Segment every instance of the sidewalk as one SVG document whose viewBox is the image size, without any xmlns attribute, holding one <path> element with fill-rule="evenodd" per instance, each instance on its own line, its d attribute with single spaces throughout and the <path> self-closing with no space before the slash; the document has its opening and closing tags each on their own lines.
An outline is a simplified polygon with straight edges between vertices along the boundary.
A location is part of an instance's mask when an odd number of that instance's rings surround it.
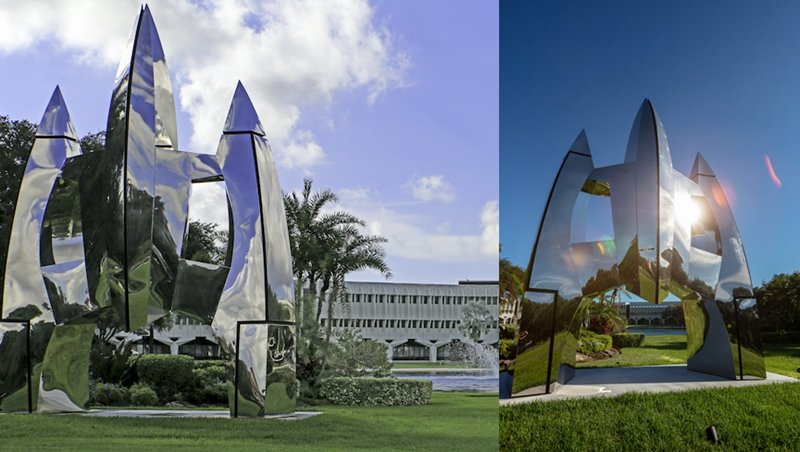
<svg viewBox="0 0 800 452">
<path fill-rule="evenodd" d="M 793 378 L 769 372 L 766 379 L 730 380 L 725 378 L 688 370 L 685 364 L 678 365 L 576 369 L 575 377 L 566 384 L 559 386 L 557 390 L 550 394 L 529 396 L 500 400 L 501 405 L 509 405 L 539 401 L 561 400 L 579 397 L 614 396 L 628 392 L 668 392 L 717 387 L 736 387 L 765 384 L 799 382 Z"/>
</svg>

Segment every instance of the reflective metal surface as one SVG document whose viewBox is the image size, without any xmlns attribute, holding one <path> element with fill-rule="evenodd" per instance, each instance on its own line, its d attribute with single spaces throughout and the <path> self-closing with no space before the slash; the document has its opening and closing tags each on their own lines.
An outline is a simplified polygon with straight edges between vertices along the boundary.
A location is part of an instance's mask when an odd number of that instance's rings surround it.
<svg viewBox="0 0 800 452">
<path fill-rule="evenodd" d="M 135 22 L 113 88 L 104 151 L 83 155 L 60 91 L 57 87 L 40 124 L 21 184 L 13 220 L 0 312 L 0 411 L 16 411 L 29 408 L 44 412 L 83 411 L 88 400 L 88 354 L 97 319 L 101 316 L 131 332 L 173 311 L 213 325 L 223 349 L 232 357 L 231 367 L 237 395 L 231 395 L 231 409 L 235 416 L 256 416 L 293 411 L 297 386 L 294 375 L 294 314 L 291 258 L 282 194 L 264 129 L 242 84 L 237 85 L 217 156 L 181 152 L 178 147 L 174 96 L 163 50 L 149 7 L 144 6 Z M 219 183 L 229 202 L 219 208 L 228 214 L 227 254 L 217 262 L 199 262 L 182 255 L 188 235 L 190 199 L 197 183 Z"/>
<path fill-rule="evenodd" d="M 239 82 L 235 92 L 216 157 L 226 182 L 232 217 L 229 244 L 231 248 L 230 266 L 212 326 L 216 335 L 224 342 L 227 350 L 236 350 L 239 357 L 266 357 L 266 347 L 261 343 L 255 343 L 249 340 L 238 343 L 238 321 L 284 322 L 288 325 L 294 325 L 293 286 L 288 233 L 280 188 L 268 143 L 259 132 L 263 130 L 247 93 Z M 252 363 L 240 361 L 236 368 L 238 375 L 238 399 L 256 393 L 252 388 L 251 377 L 244 377 L 241 371 L 249 369 Z M 248 415 L 258 406 L 263 413 L 263 392 L 244 405 L 253 408 L 242 412 L 234 411 L 234 415 Z"/>
<path fill-rule="evenodd" d="M 664 127 L 650 102 L 645 99 L 633 123 L 624 163 L 594 169 L 585 133 L 581 133 L 567 154 L 557 175 L 543 214 L 529 264 L 526 296 L 522 304 L 517 340 L 512 396 L 551 392 L 555 384 L 567 382 L 573 374 L 578 335 L 590 304 L 623 289 L 651 303 L 658 304 L 671 294 L 682 301 L 687 322 L 688 369 L 731 378 L 765 377 L 756 306 L 743 246 L 725 195 L 707 162 L 698 154 L 689 178 L 674 170 Z M 592 197 L 609 197 L 614 235 L 586 242 L 586 208 Z"/>
</svg>

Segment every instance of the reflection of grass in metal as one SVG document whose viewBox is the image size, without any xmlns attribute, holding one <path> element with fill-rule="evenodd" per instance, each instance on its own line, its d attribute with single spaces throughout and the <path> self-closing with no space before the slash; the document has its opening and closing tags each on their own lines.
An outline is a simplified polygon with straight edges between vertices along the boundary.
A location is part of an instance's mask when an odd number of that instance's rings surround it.
<svg viewBox="0 0 800 452">
<path fill-rule="evenodd" d="M 547 365 L 549 350 L 549 341 L 545 341 L 530 348 L 521 354 L 517 356 L 514 366 L 514 371 L 513 392 L 518 392 L 533 387 L 545 384 L 547 379 Z M 571 335 L 567 332 L 562 332 L 555 335 L 554 350 L 554 364 L 551 378 L 554 382 L 559 363 L 558 362 L 559 351 Z"/>
<path fill-rule="evenodd" d="M 621 354 L 612 358 L 596 361 L 585 362 L 576 364 L 578 368 L 591 368 L 640 366 L 674 364 L 686 363 L 687 357 L 687 351 L 686 336 L 682 335 L 674 336 L 646 336 L 644 347 L 626 347 L 621 349 Z"/>
<path fill-rule="evenodd" d="M 766 377 L 765 363 L 757 353 L 742 347 L 742 366 L 745 376 L 752 376 L 764 378 Z M 736 368 L 736 374 L 739 375 L 739 364 L 736 358 L 738 354 L 738 344 L 731 344 Z"/>
<path fill-rule="evenodd" d="M 267 391 L 265 403 L 265 411 L 267 415 L 272 414 L 290 413 L 295 410 L 295 401 L 287 396 L 286 384 L 282 382 L 271 383 L 267 388 Z"/>
<path fill-rule="evenodd" d="M 644 347 L 635 347 L 623 348 L 621 355 L 608 359 L 577 364 L 578 368 L 626 367 L 631 366 L 660 365 L 685 363 L 687 359 L 687 348 L 686 335 L 675 335 L 671 336 L 646 336 Z M 800 379 L 800 375 L 797 371 L 800 366 L 800 344 L 764 344 L 764 360 L 768 371 Z M 746 375 L 757 375 L 759 359 L 755 352 L 743 348 L 743 363 Z"/>
<path fill-rule="evenodd" d="M 42 388 L 47 391 L 62 390 L 76 406 L 84 408 L 88 403 L 89 396 L 88 389 L 88 379 L 89 355 L 92 339 L 94 335 L 95 324 L 61 325 L 56 327 L 50 340 L 42 365 Z"/>
<path fill-rule="evenodd" d="M 800 384 L 775 384 L 743 387 L 731 387 L 664 393 L 629 393 L 614 397 L 602 397 L 502 406 L 500 410 L 500 423 L 499 448 L 503 450 L 593 450 L 598 451 L 643 450 L 724 450 L 796 450 L 800 439 L 800 432 L 797 427 L 797 414 L 800 410 Z M 715 446 L 707 441 L 704 431 L 712 422 L 721 436 L 722 444 Z"/>
<path fill-rule="evenodd" d="M 701 305 L 702 301 L 684 300 L 682 303 L 685 318 L 688 341 L 688 356 L 692 356 L 699 351 L 703 344 L 703 339 L 705 335 L 706 321 L 706 314 Z"/>
<path fill-rule="evenodd" d="M 0 404 L 0 412 L 28 412 L 28 401 L 27 394 L 28 388 L 26 384 L 23 387 L 4 398 Z M 32 368 L 31 388 L 32 390 L 32 401 L 33 409 L 35 410 L 38 396 L 39 384 L 39 380 L 41 372 L 41 363 L 37 363 Z"/>
</svg>

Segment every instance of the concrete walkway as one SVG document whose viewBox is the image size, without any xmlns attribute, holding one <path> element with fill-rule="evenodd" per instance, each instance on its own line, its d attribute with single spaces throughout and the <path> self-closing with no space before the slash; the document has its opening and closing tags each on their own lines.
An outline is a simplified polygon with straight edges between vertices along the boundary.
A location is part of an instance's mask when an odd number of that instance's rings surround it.
<svg viewBox="0 0 800 452">
<path fill-rule="evenodd" d="M 149 410 L 101 409 L 92 409 L 84 415 L 99 417 L 124 417 L 147 418 L 161 418 L 165 417 L 176 418 L 230 418 L 229 410 L 171 410 L 167 409 Z M 301 420 L 323 413 L 319 412 L 296 411 L 294 414 L 265 416 L 266 419 L 292 420 Z"/>
<path fill-rule="evenodd" d="M 575 377 L 565 385 L 561 385 L 554 393 L 500 400 L 501 405 L 508 405 L 538 401 L 562 400 L 579 397 L 613 396 L 629 392 L 668 392 L 717 387 L 737 387 L 776 383 L 799 382 L 793 378 L 769 372 L 766 379 L 734 380 L 687 370 L 685 363 L 679 365 L 576 369 Z"/>
</svg>

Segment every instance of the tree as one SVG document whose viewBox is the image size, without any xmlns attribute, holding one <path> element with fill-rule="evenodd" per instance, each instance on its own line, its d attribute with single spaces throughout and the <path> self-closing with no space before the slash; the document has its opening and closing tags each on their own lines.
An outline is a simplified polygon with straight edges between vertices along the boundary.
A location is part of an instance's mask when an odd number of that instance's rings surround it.
<svg viewBox="0 0 800 452">
<path fill-rule="evenodd" d="M 388 376 L 391 369 L 391 364 L 388 360 L 386 346 L 371 339 L 362 339 L 359 329 L 344 329 L 338 331 L 336 335 L 336 344 L 331 353 L 328 369 L 331 375 L 353 377 L 366 376 L 383 377 Z"/>
<path fill-rule="evenodd" d="M 763 331 L 775 332 L 800 331 L 800 271 L 789 274 L 776 274 L 769 281 L 762 283 L 761 287 L 755 288 L 755 294 L 758 301 L 758 313 L 761 320 Z"/>
<path fill-rule="evenodd" d="M 344 277 L 351 272 L 367 269 L 377 270 L 387 279 L 391 278 L 391 272 L 385 260 L 385 252 L 381 244 L 388 242 L 385 238 L 373 235 L 367 236 L 363 235 L 353 226 L 338 228 L 331 242 L 331 246 L 326 254 L 326 261 L 323 267 L 323 286 L 330 286 L 330 290 L 328 295 L 326 332 L 325 343 L 327 347 L 330 343 L 335 310 L 335 303 L 345 296 L 344 285 Z"/>
<path fill-rule="evenodd" d="M 366 225 L 363 220 L 347 212 L 342 211 L 324 212 L 337 202 L 337 196 L 330 190 L 312 191 L 312 179 L 305 179 L 302 193 L 284 193 L 284 202 L 293 260 L 293 270 L 297 283 L 296 287 L 298 338 L 297 343 L 297 373 L 305 393 L 313 396 L 322 369 L 326 363 L 331 338 L 335 303 L 345 298 L 344 279 L 349 272 L 370 268 L 376 269 L 389 278 L 391 274 L 384 258 L 385 254 L 381 245 L 387 240 L 376 236 L 363 235 L 360 230 Z M 326 295 L 328 304 L 328 319 L 324 336 L 320 327 L 320 319 Z"/>
<path fill-rule="evenodd" d="M 477 342 L 482 336 L 488 332 L 491 323 L 494 318 L 486 304 L 473 300 L 466 304 L 462 312 L 462 320 L 458 327 L 459 331 L 472 341 Z"/>
<path fill-rule="evenodd" d="M 227 250 L 228 232 L 219 230 L 217 223 L 209 222 L 191 221 L 190 223 L 183 254 L 188 259 L 196 261 L 220 265 L 225 264 Z"/>
</svg>

